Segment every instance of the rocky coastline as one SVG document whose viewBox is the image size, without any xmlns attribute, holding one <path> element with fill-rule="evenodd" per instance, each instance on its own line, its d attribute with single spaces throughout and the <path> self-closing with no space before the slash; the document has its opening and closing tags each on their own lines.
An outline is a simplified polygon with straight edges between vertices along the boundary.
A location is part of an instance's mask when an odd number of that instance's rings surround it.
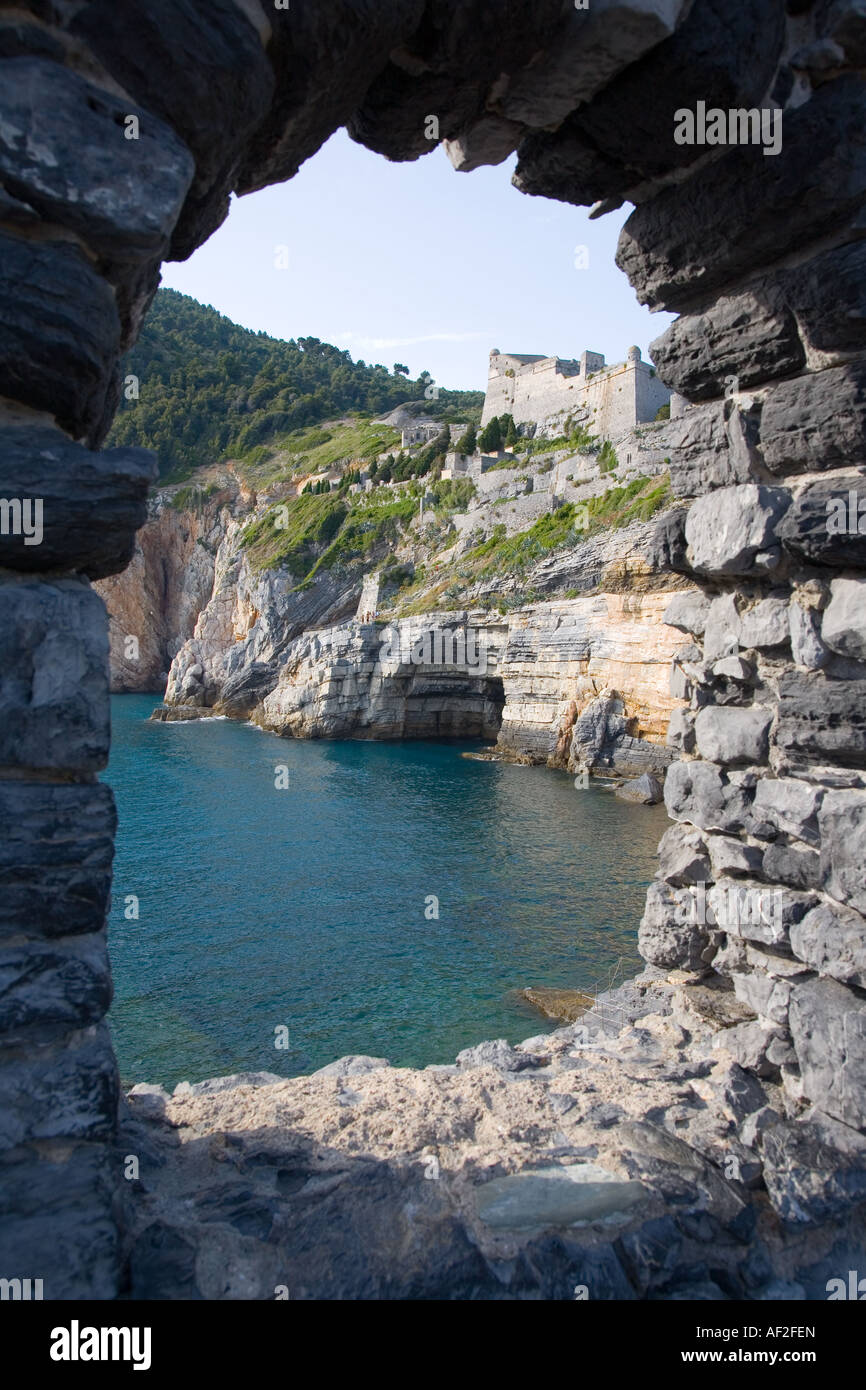
<svg viewBox="0 0 866 1390">
<path fill-rule="evenodd" d="M 130 1297 L 186 1299 L 799 1300 L 827 1297 L 827 1283 L 841 1269 L 856 1268 L 866 1231 L 850 1210 L 866 1196 L 866 1139 L 814 1108 L 803 1115 L 778 1084 L 745 1071 L 727 1044 L 757 1016 L 728 989 L 700 974 L 652 969 L 596 1000 L 575 1022 L 512 1047 L 501 1039 L 465 1050 L 450 1064 L 398 1070 L 382 1058 L 348 1056 L 292 1081 L 267 1073 L 241 1074 L 165 1090 L 139 1083 L 122 1104 L 121 1146 L 141 1156 L 140 1178 L 127 1194 L 126 1249 Z"/>
</svg>

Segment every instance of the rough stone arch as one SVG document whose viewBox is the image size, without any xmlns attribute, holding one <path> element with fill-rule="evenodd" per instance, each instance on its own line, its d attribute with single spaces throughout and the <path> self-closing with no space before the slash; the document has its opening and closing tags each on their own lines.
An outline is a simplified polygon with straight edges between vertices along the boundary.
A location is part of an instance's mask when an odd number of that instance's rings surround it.
<svg viewBox="0 0 866 1390">
<path fill-rule="evenodd" d="M 634 202 L 616 257 L 643 302 L 681 315 L 654 347 L 659 374 L 686 402 L 671 480 L 685 504 L 669 539 L 669 566 L 696 577 L 705 593 L 670 616 L 685 633 L 679 676 L 691 702 L 670 733 L 683 757 L 668 776 L 669 829 L 640 934 L 643 957 L 664 968 L 708 969 L 733 982 L 758 1019 L 730 1039 L 744 1068 L 782 1080 L 794 1116 L 818 1112 L 860 1144 L 866 1122 L 866 721 L 863 698 L 866 669 L 866 521 L 858 522 L 866 455 L 865 26 L 861 5 L 843 0 L 595 0 L 587 11 L 566 0 L 293 0 L 288 10 L 261 0 L 91 0 L 20 0 L 0 5 L 0 476 L 2 498 L 0 801 L 3 810 L 0 987 L 0 1274 L 44 1277 L 46 1297 L 113 1297 L 120 1274 L 120 1159 L 113 1147 L 119 1079 L 104 1019 L 111 993 L 105 931 L 115 819 L 111 791 L 97 780 L 108 755 L 107 617 L 89 582 L 128 563 L 156 465 L 143 449 L 99 450 L 120 396 L 119 358 L 135 339 L 155 291 L 162 259 L 187 257 L 225 218 L 229 197 L 291 177 L 337 127 L 390 159 L 414 159 L 430 150 L 431 115 L 456 167 L 467 171 L 519 151 L 516 181 L 524 191 L 608 210 Z M 671 892 L 700 876 L 778 892 L 779 918 L 749 932 L 678 921 Z M 782 111 L 782 147 L 675 142 L 676 112 L 700 105 L 725 111 L 761 106 Z M 44 507 L 42 543 L 30 545 L 13 503 L 40 498 Z M 845 500 L 846 526 L 828 529 L 829 505 Z"/>
</svg>

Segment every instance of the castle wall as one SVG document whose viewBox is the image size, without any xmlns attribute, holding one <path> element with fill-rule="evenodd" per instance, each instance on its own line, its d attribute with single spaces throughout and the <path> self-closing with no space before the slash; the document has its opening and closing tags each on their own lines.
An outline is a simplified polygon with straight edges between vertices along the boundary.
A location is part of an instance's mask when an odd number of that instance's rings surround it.
<svg viewBox="0 0 866 1390">
<path fill-rule="evenodd" d="M 515 355 L 491 354 L 491 371 L 481 422 L 483 426 L 495 416 L 510 412 L 517 425 L 544 422 L 563 412 L 583 417 L 588 427 L 600 436 L 615 438 L 639 423 L 654 419 L 659 406 L 670 399 L 670 393 L 646 363 L 633 359 L 608 368 L 600 354 L 585 352 L 579 361 L 562 361 L 554 356 L 528 362 Z"/>
</svg>

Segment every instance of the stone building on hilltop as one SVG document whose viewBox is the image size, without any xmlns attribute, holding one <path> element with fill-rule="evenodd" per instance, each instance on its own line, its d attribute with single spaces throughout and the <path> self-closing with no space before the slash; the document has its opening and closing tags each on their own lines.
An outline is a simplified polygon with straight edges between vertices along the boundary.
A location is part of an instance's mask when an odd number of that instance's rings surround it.
<svg viewBox="0 0 866 1390">
<path fill-rule="evenodd" d="M 579 359 L 501 353 L 497 348 L 490 353 L 489 379 L 481 423 L 485 425 L 492 417 L 507 413 L 512 415 L 516 425 L 533 423 L 543 427 L 555 426 L 571 415 L 600 437 L 614 438 L 641 423 L 653 421 L 660 407 L 671 402 L 671 393 L 658 378 L 653 367 L 642 360 L 640 348 L 630 347 L 625 362 L 608 366 L 602 354 L 585 350 Z"/>
</svg>

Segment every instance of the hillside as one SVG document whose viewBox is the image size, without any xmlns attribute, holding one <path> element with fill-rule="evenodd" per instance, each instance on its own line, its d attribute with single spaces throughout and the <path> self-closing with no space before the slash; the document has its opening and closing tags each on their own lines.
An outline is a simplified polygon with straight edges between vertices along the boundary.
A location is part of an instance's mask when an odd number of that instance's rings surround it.
<svg viewBox="0 0 866 1390">
<path fill-rule="evenodd" d="M 139 399 L 122 401 L 107 443 L 146 446 L 158 452 L 161 481 L 181 481 L 197 468 L 230 457 L 260 465 L 292 435 L 347 414 L 360 417 L 382 415 L 409 401 L 419 402 L 413 413 L 454 421 L 480 418 L 484 393 L 439 389 L 438 399 L 426 401 L 427 374 L 410 381 L 407 371 L 353 361 L 349 353 L 314 337 L 285 341 L 242 328 L 210 307 L 170 289 L 160 289 L 137 342 L 123 364 L 123 375 L 139 378 Z"/>
</svg>

